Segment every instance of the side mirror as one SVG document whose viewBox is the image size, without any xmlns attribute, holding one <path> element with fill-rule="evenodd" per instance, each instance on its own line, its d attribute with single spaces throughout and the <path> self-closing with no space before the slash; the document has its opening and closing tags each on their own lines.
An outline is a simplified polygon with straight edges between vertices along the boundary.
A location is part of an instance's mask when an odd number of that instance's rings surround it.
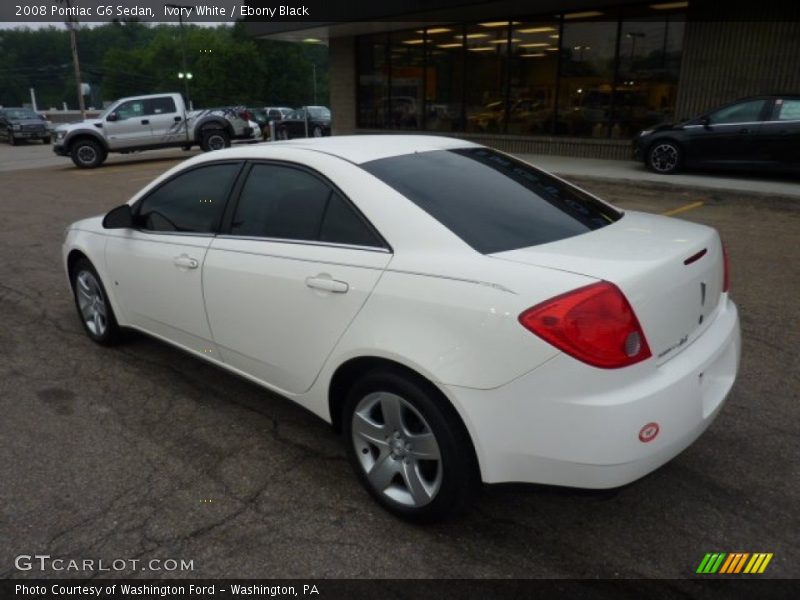
<svg viewBox="0 0 800 600">
<path fill-rule="evenodd" d="M 106 121 L 113 122 L 118 120 L 118 116 L 115 112 L 111 112 L 106 118 Z"/>
<path fill-rule="evenodd" d="M 709 128 L 711 124 L 711 120 L 709 116 L 705 115 L 700 118 L 700 122 L 703 127 L 708 128 Z"/>
<path fill-rule="evenodd" d="M 134 221 L 132 211 L 130 205 L 124 204 L 113 209 L 105 215 L 102 224 L 103 228 L 108 229 L 130 229 L 134 227 Z"/>
</svg>

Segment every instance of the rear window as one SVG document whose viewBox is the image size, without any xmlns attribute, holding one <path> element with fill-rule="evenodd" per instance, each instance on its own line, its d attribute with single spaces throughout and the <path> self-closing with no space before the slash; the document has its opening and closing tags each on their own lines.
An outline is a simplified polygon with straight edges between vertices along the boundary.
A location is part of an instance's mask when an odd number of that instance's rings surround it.
<svg viewBox="0 0 800 600">
<path fill-rule="evenodd" d="M 522 162 L 486 148 L 470 148 L 410 154 L 371 161 L 360 166 L 395 189 L 439 221 L 477 251 L 486 254 L 533 246 L 563 239 L 603 227 L 619 219 L 621 213 L 577 189 Z"/>
</svg>

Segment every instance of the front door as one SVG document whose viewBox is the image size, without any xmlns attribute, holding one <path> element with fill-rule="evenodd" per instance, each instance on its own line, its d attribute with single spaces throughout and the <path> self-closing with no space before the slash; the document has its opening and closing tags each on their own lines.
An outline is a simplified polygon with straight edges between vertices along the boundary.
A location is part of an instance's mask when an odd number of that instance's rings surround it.
<svg viewBox="0 0 800 600">
<path fill-rule="evenodd" d="M 241 168 L 241 162 L 228 162 L 201 166 L 181 173 L 160 186 L 137 203 L 133 208 L 137 229 L 111 230 L 106 247 L 106 261 L 110 272 L 114 274 L 113 285 L 127 323 L 207 356 L 216 357 L 204 308 L 202 288 L 202 266 L 218 225 L 233 183 Z"/>
<path fill-rule="evenodd" d="M 752 99 L 727 106 L 709 114 L 705 124 L 693 124 L 686 127 L 688 139 L 687 157 L 690 163 L 712 166 L 733 166 L 758 160 L 755 154 L 755 144 L 768 103 L 767 99 Z"/>
<path fill-rule="evenodd" d="M 151 129 L 148 117 L 145 110 L 145 100 L 137 99 L 121 103 L 113 112 L 117 120 L 112 121 L 106 120 L 103 124 L 106 140 L 112 150 L 122 149 L 126 147 L 146 145 L 151 142 Z"/>
</svg>

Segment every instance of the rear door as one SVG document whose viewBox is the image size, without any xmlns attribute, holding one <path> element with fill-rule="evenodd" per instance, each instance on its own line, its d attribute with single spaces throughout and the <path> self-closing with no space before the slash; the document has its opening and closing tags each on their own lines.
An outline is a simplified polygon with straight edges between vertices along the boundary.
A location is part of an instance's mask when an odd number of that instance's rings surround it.
<svg viewBox="0 0 800 600">
<path fill-rule="evenodd" d="M 796 97 L 775 99 L 770 119 L 763 123 L 759 135 L 758 146 L 771 166 L 775 168 L 800 169 L 800 98 Z"/>
<path fill-rule="evenodd" d="M 146 119 L 148 119 L 154 144 L 166 144 L 175 143 L 184 140 L 186 135 L 186 127 L 183 116 L 178 110 L 174 98 L 170 96 L 146 99 L 145 104 Z"/>
<path fill-rule="evenodd" d="M 365 302 L 392 256 L 368 222 L 334 186 L 315 172 L 285 163 L 254 163 L 250 169 L 235 209 L 230 216 L 226 231 L 213 240 L 203 266 L 203 288 L 208 316 L 214 341 L 226 363 L 287 392 L 301 393 L 309 389 L 336 343 Z"/>
</svg>

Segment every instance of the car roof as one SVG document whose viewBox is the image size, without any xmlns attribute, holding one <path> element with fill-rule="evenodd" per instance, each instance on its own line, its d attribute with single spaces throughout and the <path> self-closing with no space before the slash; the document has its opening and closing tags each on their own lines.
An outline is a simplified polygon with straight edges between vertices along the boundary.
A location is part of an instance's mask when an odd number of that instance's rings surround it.
<svg viewBox="0 0 800 600">
<path fill-rule="evenodd" d="M 284 141 L 272 142 L 251 146 L 255 158 L 260 148 L 288 147 L 316 151 L 336 156 L 355 164 L 360 164 L 374 160 L 415 153 L 459 148 L 478 147 L 478 145 L 465 140 L 441 136 L 417 135 L 362 135 L 334 136 L 318 138 L 300 138 Z"/>
</svg>

